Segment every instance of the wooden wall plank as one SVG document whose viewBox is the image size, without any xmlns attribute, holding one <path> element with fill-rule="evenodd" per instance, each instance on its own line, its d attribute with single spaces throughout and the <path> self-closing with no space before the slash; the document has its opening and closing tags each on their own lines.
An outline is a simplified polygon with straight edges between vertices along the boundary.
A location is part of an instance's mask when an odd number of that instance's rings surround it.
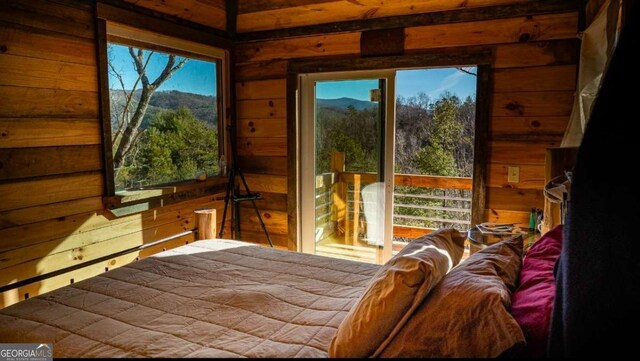
<svg viewBox="0 0 640 361">
<path fill-rule="evenodd" d="M 498 69 L 493 72 L 492 84 L 494 93 L 524 91 L 528 92 L 535 91 L 560 91 L 562 90 L 571 91 L 575 90 L 576 82 L 577 69 L 576 65 L 560 65 L 558 66 L 552 66 L 510 69 Z"/>
<path fill-rule="evenodd" d="M 253 173 L 277 175 L 287 175 L 287 157 L 245 156 L 239 156 L 238 161 L 242 170 L 249 173 Z"/>
<path fill-rule="evenodd" d="M 238 100 L 253 99 L 263 99 L 286 98 L 286 81 L 283 77 L 282 79 L 261 80 L 255 81 L 241 81 L 236 83 L 236 96 Z"/>
<path fill-rule="evenodd" d="M 578 60 L 580 41 L 576 39 L 528 42 L 515 44 L 502 44 L 494 47 L 494 61 L 492 65 L 495 68 L 503 68 L 526 67 L 552 65 L 577 64 Z"/>
<path fill-rule="evenodd" d="M 83 145 L 81 146 L 49 147 L 31 148 L 0 149 L 0 180 L 24 178 L 50 175 L 54 175 L 102 170 L 102 158 L 100 145 Z"/>
<path fill-rule="evenodd" d="M 255 80 L 286 78 L 288 60 L 269 60 L 266 61 L 246 63 L 242 65 L 236 65 L 235 69 L 236 73 L 236 81 Z"/>
<path fill-rule="evenodd" d="M 237 106 L 237 117 L 240 119 L 265 119 L 282 118 L 286 117 L 286 103 L 285 99 L 272 99 L 270 100 L 241 100 L 236 102 Z"/>
<path fill-rule="evenodd" d="M 421 49 L 484 44 L 516 43 L 520 42 L 575 38 L 577 34 L 577 12 L 560 14 L 543 15 L 527 18 L 513 18 L 473 22 L 406 28 L 405 49 Z"/>
<path fill-rule="evenodd" d="M 411 14 L 432 12 L 521 2 L 524 0 L 472 0 L 461 2 L 455 2 L 444 0 L 414 0 L 410 1 L 398 0 L 382 3 L 378 0 L 338 1 L 288 1 L 284 4 L 280 1 L 269 2 L 265 7 L 262 3 L 243 6 L 240 2 L 238 21 L 238 32 L 244 32 L 277 29 L 311 25 L 333 22 L 356 20 Z"/>
<path fill-rule="evenodd" d="M 521 211 L 530 211 L 532 207 L 542 209 L 544 201 L 544 197 L 541 189 L 534 190 L 530 189 L 495 188 L 487 188 L 487 207 L 490 209 L 506 210 Z"/>
<path fill-rule="evenodd" d="M 4 47 L 3 54 L 39 58 L 93 66 L 96 64 L 96 54 L 95 45 L 92 41 L 78 38 L 69 38 L 50 33 L 46 34 L 39 33 L 27 30 L 8 23 L 0 22 L 0 47 Z"/>
<path fill-rule="evenodd" d="M 0 211 L 4 211 L 9 210 L 53 203 L 102 195 L 103 184 L 102 173 L 98 172 L 90 172 L 90 173 L 31 180 L 0 184 L 0 199 L 4 200 L 0 204 Z"/>
<path fill-rule="evenodd" d="M 524 211 L 501 210 L 489 209 L 485 209 L 485 219 L 490 222 L 509 223 L 513 223 L 520 227 L 528 228 L 529 224 L 530 210 Z"/>
<path fill-rule="evenodd" d="M 487 175 L 487 187 L 529 189 L 543 189 L 545 182 L 543 173 L 544 169 L 544 165 L 509 164 L 511 165 L 499 164 L 493 164 L 493 163 L 486 165 L 488 166 Z M 507 172 L 509 166 L 514 166 L 519 168 L 519 182 L 515 183 L 508 183 Z"/>
<path fill-rule="evenodd" d="M 237 151 L 239 156 L 248 156 L 252 155 L 259 156 L 287 156 L 286 145 L 286 138 L 279 137 L 277 138 L 237 138 Z"/>
<path fill-rule="evenodd" d="M 98 118 L 98 94 L 94 92 L 88 92 L 61 90 L 15 87 L 11 86 L 0 86 L 0 98 L 3 102 L 3 106 L 0 109 L 0 117 L 8 118 L 21 117 L 63 117 L 94 118 Z"/>
<path fill-rule="evenodd" d="M 260 214 L 267 229 L 270 234 L 286 235 L 288 231 L 287 220 L 287 214 L 286 212 L 271 210 L 264 210 L 260 209 Z M 249 208 L 241 208 L 240 215 L 242 221 L 241 230 L 244 229 L 255 232 L 261 232 L 262 229 L 256 214 L 254 210 Z"/>
<path fill-rule="evenodd" d="M 240 239 L 243 241 L 255 243 L 266 246 L 268 246 L 268 242 L 265 235 L 263 231 L 242 230 Z M 269 233 L 269 236 L 273 243 L 275 249 L 280 249 L 287 250 L 287 239 L 286 235 L 276 234 Z"/>
<path fill-rule="evenodd" d="M 153 0 L 124 0 L 130 3 L 155 11 L 207 26 L 222 30 L 226 30 L 226 23 L 225 0 L 187 0 L 175 1 Z"/>
<path fill-rule="evenodd" d="M 0 55 L 0 73 L 3 75 L 0 78 L 0 85 L 17 86 L 39 88 L 73 90 L 94 92 L 98 92 L 97 77 L 97 72 L 94 66 L 19 56 L 7 55 Z"/>
<path fill-rule="evenodd" d="M 573 91 L 547 91 L 545 92 L 523 92 L 497 93 L 493 94 L 492 107 L 492 116 L 569 116 L 572 109 L 574 96 Z"/>
<path fill-rule="evenodd" d="M 279 118 L 275 119 L 239 119 L 237 123 L 238 137 L 245 138 L 253 138 L 260 137 L 281 138 L 286 137 L 286 118 Z"/>
<path fill-rule="evenodd" d="M 320 36 L 313 36 L 280 40 L 241 44 L 236 47 L 238 63 L 242 64 L 246 62 L 257 61 L 311 57 L 335 55 L 359 54 L 360 48 L 360 33 L 345 33 Z"/>
<path fill-rule="evenodd" d="M 35 274 L 42 274 L 58 270 L 76 264 L 85 262 L 122 250 L 131 248 L 158 240 L 181 232 L 187 229 L 183 220 L 151 228 L 129 235 L 113 238 L 106 241 L 91 244 L 87 246 L 49 255 L 43 258 L 22 263 L 4 269 L 0 274 L 0 284 L 7 285 L 31 277 Z"/>
<path fill-rule="evenodd" d="M 255 192 L 263 192 L 276 193 L 287 194 L 287 177 L 285 176 L 266 175 L 260 174 L 245 174 L 245 178 L 248 184 L 250 189 Z"/>
<path fill-rule="evenodd" d="M 495 116 L 490 118 L 490 133 L 494 139 L 497 137 L 516 134 L 523 135 L 534 135 L 539 134 L 552 135 L 562 137 L 567 127 L 569 116 L 551 117 L 546 116 L 538 117 L 497 117 Z"/>
<path fill-rule="evenodd" d="M 286 212 L 287 210 L 287 196 L 288 195 L 284 194 L 261 192 L 262 200 L 255 201 L 259 210 L 263 211 L 272 210 Z M 245 208 L 249 208 L 253 210 L 253 206 L 250 201 L 241 203 L 241 207 Z"/>
<path fill-rule="evenodd" d="M 515 164 L 544 165 L 545 153 L 546 148 L 551 147 L 558 146 L 561 139 L 557 141 L 555 142 L 548 142 L 542 143 L 538 142 L 506 141 L 493 141 L 489 142 L 489 157 L 490 163 Z"/>
<path fill-rule="evenodd" d="M 0 212 L 0 230 L 7 228 L 34 223 L 52 219 L 58 219 L 73 215 L 99 210 L 103 208 L 102 196 L 86 198 L 43 205 Z"/>
<path fill-rule="evenodd" d="M 97 119 L 63 119 L 41 118 L 37 119 L 23 118 L 0 118 L 0 149 L 5 148 L 17 148 L 40 147 L 74 145 L 94 145 L 101 144 L 100 125 Z"/>
<path fill-rule="evenodd" d="M 93 39 L 94 35 L 94 23 L 91 2 L 76 2 L 72 4 L 66 1 L 61 2 L 57 1 L 35 0 L 26 1 L 22 0 L 3 0 L 0 4 L 0 21 L 26 26 L 67 35 Z"/>
</svg>

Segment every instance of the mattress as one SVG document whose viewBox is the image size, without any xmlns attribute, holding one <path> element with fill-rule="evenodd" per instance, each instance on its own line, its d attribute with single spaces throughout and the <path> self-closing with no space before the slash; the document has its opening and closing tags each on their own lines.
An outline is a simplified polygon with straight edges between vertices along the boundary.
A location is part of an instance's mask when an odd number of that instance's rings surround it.
<svg viewBox="0 0 640 361">
<path fill-rule="evenodd" d="M 362 293 L 379 266 L 279 250 L 236 241 L 222 240 L 205 240 L 173 249 L 0 310 L 0 343 L 53 343 L 54 357 L 326 357 L 329 344 L 343 318 Z"/>
</svg>

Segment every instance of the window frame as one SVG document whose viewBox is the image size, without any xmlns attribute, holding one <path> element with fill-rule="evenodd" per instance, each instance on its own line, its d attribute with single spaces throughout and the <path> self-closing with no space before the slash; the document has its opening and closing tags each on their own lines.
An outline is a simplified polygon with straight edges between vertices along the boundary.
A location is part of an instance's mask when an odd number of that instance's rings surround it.
<svg viewBox="0 0 640 361">
<path fill-rule="evenodd" d="M 130 207 L 130 211 L 122 210 L 126 214 L 145 210 L 172 203 L 171 199 L 179 201 L 200 197 L 209 192 L 213 193 L 221 190 L 226 181 L 226 173 L 208 177 L 206 181 L 186 180 L 148 186 L 143 189 L 116 193 L 113 163 L 107 49 L 109 42 L 127 46 L 135 46 L 196 59 L 215 62 L 216 66 L 218 126 L 218 156 L 224 156 L 227 164 L 229 164 L 228 137 L 225 130 L 229 120 L 231 99 L 230 82 L 231 46 L 223 41 L 212 41 L 202 42 L 190 40 L 186 37 L 200 31 L 172 23 L 166 24 L 169 31 L 163 32 L 148 29 L 143 26 L 131 25 L 124 21 L 105 19 L 98 14 L 97 24 L 98 62 L 100 113 L 102 129 L 104 180 L 104 191 L 103 202 L 106 208 L 114 210 Z M 212 36 L 196 37 L 196 39 L 208 39 Z M 147 24 L 142 20 L 139 24 Z"/>
</svg>

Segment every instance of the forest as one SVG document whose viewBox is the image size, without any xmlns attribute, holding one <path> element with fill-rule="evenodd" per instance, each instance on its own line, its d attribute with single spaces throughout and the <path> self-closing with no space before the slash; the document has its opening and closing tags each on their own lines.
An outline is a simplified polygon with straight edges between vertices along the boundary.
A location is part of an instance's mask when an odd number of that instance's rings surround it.
<svg viewBox="0 0 640 361">
<path fill-rule="evenodd" d="M 456 177 L 472 177 L 475 113 L 475 98 L 461 99 L 453 94 L 446 92 L 433 99 L 423 93 L 407 98 L 399 97 L 396 102 L 394 173 Z M 381 137 L 377 103 L 364 104 L 352 99 L 351 105 L 346 99 L 329 100 L 318 100 L 316 132 L 316 174 L 326 173 L 330 171 L 331 152 L 345 152 L 345 168 L 347 172 L 365 173 L 378 171 Z M 394 192 L 394 224 L 432 228 L 449 227 L 464 229 L 470 218 L 471 192 L 463 190 L 436 189 L 396 186 Z M 347 201 L 353 203 L 353 196 L 351 192 Z M 316 220 L 322 224 L 327 218 Z M 365 226 L 361 226 L 363 235 Z"/>
</svg>

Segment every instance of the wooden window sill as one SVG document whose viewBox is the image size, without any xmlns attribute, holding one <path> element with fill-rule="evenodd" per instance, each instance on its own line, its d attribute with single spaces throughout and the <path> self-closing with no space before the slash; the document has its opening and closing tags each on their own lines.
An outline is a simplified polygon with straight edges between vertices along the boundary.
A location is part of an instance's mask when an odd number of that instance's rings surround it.
<svg viewBox="0 0 640 361">
<path fill-rule="evenodd" d="M 140 212 L 203 196 L 207 194 L 219 193 L 226 189 L 227 177 L 223 176 L 217 176 L 203 181 L 187 181 L 175 184 L 154 186 L 143 189 L 118 192 L 115 196 L 107 196 L 103 197 L 103 203 L 105 207 L 118 217 Z"/>
</svg>

